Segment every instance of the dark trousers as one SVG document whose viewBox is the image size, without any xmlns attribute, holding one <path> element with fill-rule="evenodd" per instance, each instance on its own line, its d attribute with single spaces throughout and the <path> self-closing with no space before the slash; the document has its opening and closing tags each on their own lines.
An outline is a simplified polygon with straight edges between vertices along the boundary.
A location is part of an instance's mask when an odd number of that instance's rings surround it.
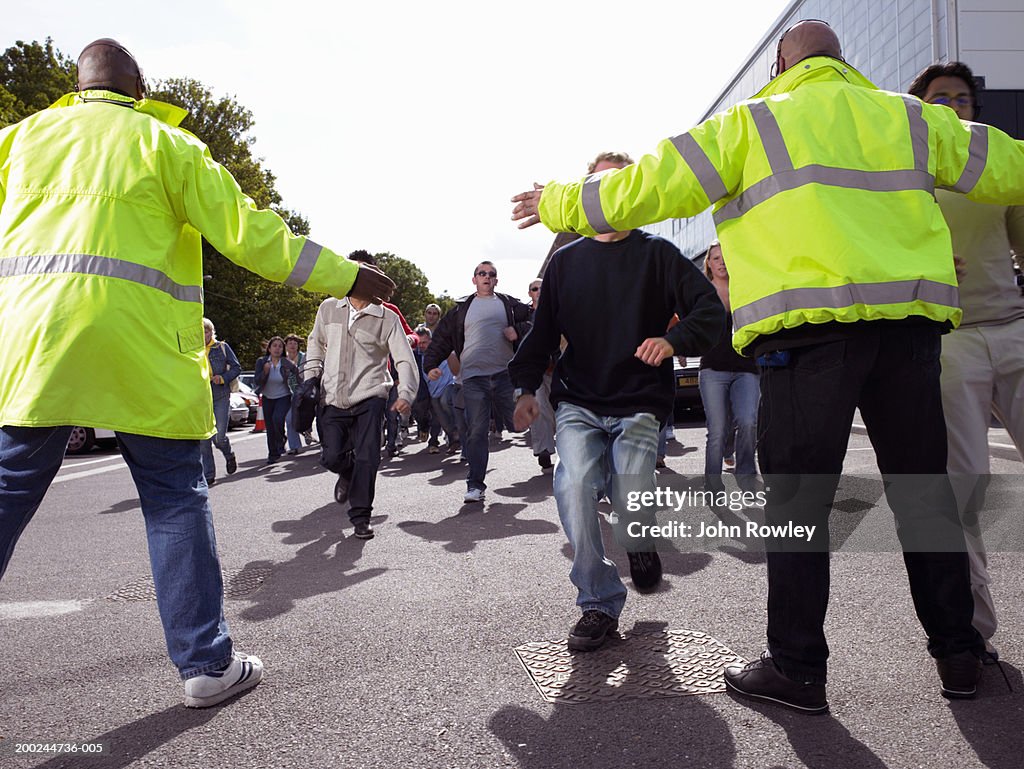
<svg viewBox="0 0 1024 769">
<path fill-rule="evenodd" d="M 936 658 L 981 646 L 980 638 L 972 627 L 973 602 L 962 532 L 947 525 L 956 510 L 946 473 L 946 433 L 939 386 L 940 334 L 935 326 L 899 326 L 880 321 L 844 340 L 793 349 L 788 366 L 762 370 L 758 458 L 769 492 L 765 515 L 770 524 L 797 518 L 797 523 L 817 524 L 826 541 L 802 553 L 786 543 L 768 543 L 768 646 L 779 667 L 792 679 L 824 682 L 829 651 L 823 629 L 829 596 L 828 517 L 839 480 L 855 409 L 859 408 L 876 454 L 879 471 L 895 483 L 887 483 L 887 501 L 895 514 L 916 613 L 928 637 L 928 651 Z M 929 527 L 946 532 L 939 547 L 943 552 L 921 552 L 919 534 Z M 927 486 L 928 504 L 913 499 L 916 481 L 906 479 L 913 473 Z M 795 507 L 787 498 L 786 486 L 801 486 Z"/>
<path fill-rule="evenodd" d="M 347 409 L 343 409 L 328 405 L 324 405 L 319 416 L 318 428 L 322 449 L 320 463 L 330 471 L 350 478 L 349 495 L 349 517 L 353 523 L 370 520 L 375 492 L 375 482 L 380 460 L 380 428 L 386 405 L 386 398 L 370 398 Z"/>
<path fill-rule="evenodd" d="M 285 430 L 285 421 L 291 405 L 291 396 L 286 396 L 279 398 L 263 398 L 263 405 L 264 415 L 267 432 L 268 458 L 277 458 L 282 456 L 284 452 L 286 435 Z"/>
</svg>

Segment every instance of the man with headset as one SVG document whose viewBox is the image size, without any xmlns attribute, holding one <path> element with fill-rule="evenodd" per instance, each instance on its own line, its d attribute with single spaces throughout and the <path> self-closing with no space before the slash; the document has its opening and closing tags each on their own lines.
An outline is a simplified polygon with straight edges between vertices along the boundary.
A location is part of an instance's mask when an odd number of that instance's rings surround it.
<svg viewBox="0 0 1024 769">
<path fill-rule="evenodd" d="M 378 303 L 391 294 L 395 284 L 376 269 L 359 266 L 306 238 L 294 235 L 275 212 L 259 209 L 197 138 L 177 128 L 186 111 L 145 98 L 146 85 L 136 60 L 119 42 L 104 38 L 86 45 L 78 60 L 78 92 L 0 132 L 0 342 L 8 352 L 0 388 L 0 577 L 5 571 L 18 540 L 60 468 L 72 425 L 112 429 L 137 487 L 145 523 L 157 603 L 170 656 L 184 681 L 186 707 L 209 707 L 259 683 L 264 669 L 259 658 L 235 651 L 224 617 L 222 578 L 199 444 L 215 433 L 203 328 L 202 236 L 232 261 L 273 281 Z M 139 397 L 139 382 L 156 384 Z"/>
</svg>

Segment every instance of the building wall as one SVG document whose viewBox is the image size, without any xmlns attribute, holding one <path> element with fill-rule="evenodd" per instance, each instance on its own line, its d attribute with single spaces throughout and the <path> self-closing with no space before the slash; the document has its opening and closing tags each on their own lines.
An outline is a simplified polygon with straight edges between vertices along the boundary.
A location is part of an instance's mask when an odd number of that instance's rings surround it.
<svg viewBox="0 0 1024 769">
<path fill-rule="evenodd" d="M 904 92 L 917 73 L 933 62 L 959 59 L 969 63 L 976 75 L 984 77 L 987 89 L 1005 89 L 999 94 L 992 94 L 992 109 L 987 109 L 983 117 L 1019 138 L 1024 130 L 1024 2 L 1020 0 L 797 0 L 791 3 L 767 32 L 740 70 L 724 84 L 721 94 L 702 116 L 701 120 L 756 94 L 769 80 L 779 37 L 791 26 L 804 18 L 828 21 L 842 41 L 845 60 L 882 89 Z M 709 211 L 691 219 L 664 222 L 644 228 L 670 239 L 690 258 L 700 254 L 715 235 Z"/>
</svg>

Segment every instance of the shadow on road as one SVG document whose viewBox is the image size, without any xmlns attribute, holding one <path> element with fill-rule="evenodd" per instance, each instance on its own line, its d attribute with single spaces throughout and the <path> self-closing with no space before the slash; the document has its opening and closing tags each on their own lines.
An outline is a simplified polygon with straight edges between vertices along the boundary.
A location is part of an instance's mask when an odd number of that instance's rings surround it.
<svg viewBox="0 0 1024 769">
<path fill-rule="evenodd" d="M 386 568 L 374 568 L 356 571 L 356 565 L 361 556 L 366 542 L 345 534 L 350 524 L 343 508 L 332 502 L 299 519 L 277 521 L 272 526 L 273 531 L 286 534 L 283 543 L 288 544 L 307 543 L 297 550 L 293 559 L 285 562 L 255 561 L 248 563 L 243 569 L 271 568 L 272 574 L 251 600 L 251 605 L 241 612 L 242 617 L 255 621 L 270 619 L 290 611 L 298 600 L 312 596 L 336 592 L 385 573 Z M 373 523 L 381 523 L 387 516 L 378 516 L 371 519 Z"/>
<path fill-rule="evenodd" d="M 844 725 L 830 714 L 808 715 L 791 711 L 778 706 L 765 704 L 733 695 L 730 691 L 729 696 L 745 707 L 782 727 L 790 744 L 797 756 L 808 769 L 890 769 L 888 765 L 864 744 L 850 734 Z M 944 765 L 939 756 L 931 756 L 927 763 L 934 766 Z"/>
<path fill-rule="evenodd" d="M 1006 662 L 1001 662 L 1002 668 L 1009 682 L 1008 686 L 997 666 L 985 666 L 983 677 L 979 685 L 977 699 L 970 701 L 950 701 L 950 710 L 965 740 L 976 753 L 980 762 L 990 769 L 1019 769 L 1024 761 L 1024 684 L 1024 677 L 1019 669 Z"/>
<path fill-rule="evenodd" d="M 481 508 L 480 504 L 466 505 L 456 514 L 435 523 L 426 521 L 402 521 L 397 526 L 407 533 L 420 537 L 428 542 L 441 543 L 446 551 L 454 553 L 471 552 L 479 541 L 498 540 L 516 536 L 542 535 L 560 533 L 560 526 L 545 520 L 531 519 L 520 519 L 515 517 L 529 507 L 523 504 L 491 503 Z"/>
<path fill-rule="evenodd" d="M 37 766 L 36 769 L 80 769 L 84 766 L 94 769 L 120 769 L 134 765 L 155 749 L 195 728 L 203 726 L 213 719 L 221 709 L 243 701 L 248 693 L 244 693 L 221 706 L 207 709 L 189 709 L 177 705 L 147 716 L 107 732 L 81 741 L 90 743 L 103 742 L 109 753 L 101 756 L 93 754 L 73 754 L 60 756 Z"/>
</svg>

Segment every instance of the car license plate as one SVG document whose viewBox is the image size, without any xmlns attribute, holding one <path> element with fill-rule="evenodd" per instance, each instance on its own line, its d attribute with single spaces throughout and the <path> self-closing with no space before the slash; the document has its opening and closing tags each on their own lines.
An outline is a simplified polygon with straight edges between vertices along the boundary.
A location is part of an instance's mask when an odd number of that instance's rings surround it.
<svg viewBox="0 0 1024 769">
<path fill-rule="evenodd" d="M 698 384 L 698 377 L 694 376 L 677 376 L 677 387 L 689 386 Z"/>
</svg>

